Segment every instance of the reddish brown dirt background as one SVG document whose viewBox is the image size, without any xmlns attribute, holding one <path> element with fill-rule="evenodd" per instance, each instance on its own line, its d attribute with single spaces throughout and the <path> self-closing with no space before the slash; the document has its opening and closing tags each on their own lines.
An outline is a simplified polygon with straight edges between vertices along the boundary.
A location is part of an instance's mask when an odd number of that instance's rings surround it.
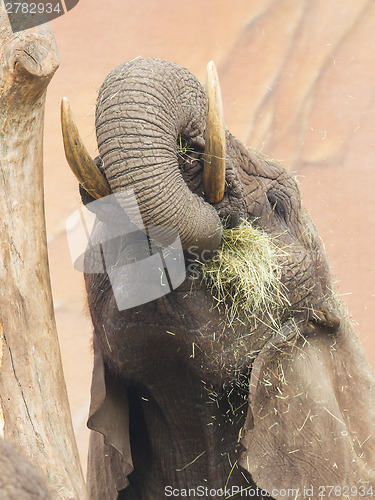
<svg viewBox="0 0 375 500">
<path fill-rule="evenodd" d="M 375 367 L 375 356 L 372 317 L 374 308 L 375 230 L 374 162 L 375 144 L 375 53 L 374 49 L 375 3 L 370 0 L 246 0 L 191 0 L 187 2 L 172 0 L 80 0 L 79 4 L 69 13 L 51 23 L 60 51 L 61 65 L 49 88 L 46 113 L 45 156 L 46 212 L 51 273 L 57 322 L 74 425 L 83 464 L 85 468 L 88 433 L 85 426 L 88 407 L 91 372 L 91 327 L 86 310 L 82 276 L 73 269 L 68 251 L 64 220 L 80 205 L 76 181 L 66 165 L 62 145 L 59 118 L 59 104 L 62 96 L 67 96 L 71 101 L 82 136 L 93 156 L 97 154 L 94 123 L 94 109 L 97 92 L 104 78 L 113 67 L 137 56 L 162 58 L 174 61 L 190 69 L 202 81 L 207 61 L 215 60 L 220 76 L 228 128 L 248 145 L 276 159 L 296 173 L 305 205 L 313 216 L 326 247 L 339 292 L 344 296 L 371 363 Z"/>
</svg>

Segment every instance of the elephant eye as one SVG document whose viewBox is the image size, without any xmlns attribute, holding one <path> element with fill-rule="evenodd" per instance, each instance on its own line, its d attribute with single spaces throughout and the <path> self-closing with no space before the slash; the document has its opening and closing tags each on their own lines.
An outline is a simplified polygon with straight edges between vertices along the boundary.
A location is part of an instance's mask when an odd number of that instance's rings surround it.
<svg viewBox="0 0 375 500">
<path fill-rule="evenodd" d="M 288 217 L 288 212 L 287 208 L 288 204 L 284 198 L 286 195 L 283 193 L 272 190 L 267 193 L 267 198 L 271 208 L 274 213 L 279 217 L 286 221 Z"/>
</svg>

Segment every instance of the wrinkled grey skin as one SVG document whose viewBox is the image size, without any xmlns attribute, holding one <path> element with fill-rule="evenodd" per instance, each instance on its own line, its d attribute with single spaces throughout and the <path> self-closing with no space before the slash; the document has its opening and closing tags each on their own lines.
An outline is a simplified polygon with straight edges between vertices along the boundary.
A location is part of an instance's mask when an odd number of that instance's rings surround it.
<svg viewBox="0 0 375 500">
<path fill-rule="evenodd" d="M 211 253 L 219 246 L 223 228 L 236 226 L 244 218 L 274 236 L 276 244 L 287 250 L 283 263 L 282 278 L 286 297 L 277 333 L 266 318 L 253 331 L 249 325 L 238 324 L 234 329 L 225 324 L 225 318 L 218 309 L 212 309 L 212 297 L 202 282 L 187 280 L 177 289 L 156 301 L 118 312 L 107 274 L 85 274 L 86 284 L 93 325 L 96 356 L 104 366 L 107 396 L 116 385 L 116 401 L 126 394 L 129 401 L 129 412 L 114 411 L 116 423 L 111 422 L 113 405 L 109 407 L 106 424 L 90 425 L 102 433 L 113 446 L 98 444 L 99 434 L 94 433 L 89 460 L 89 480 L 92 498 L 118 498 L 137 500 L 164 498 L 164 487 L 184 488 L 204 485 L 214 488 L 235 485 L 247 488 L 251 485 L 267 488 L 295 485 L 299 476 L 305 485 L 319 480 L 327 466 L 326 460 L 315 455 L 305 462 L 296 455 L 273 449 L 273 420 L 262 432 L 262 408 L 266 405 L 257 397 L 265 390 L 269 403 L 279 394 L 254 383 L 253 408 L 248 405 L 249 381 L 254 365 L 257 374 L 266 373 L 278 352 L 293 350 L 282 358 L 292 380 L 307 338 L 314 339 L 317 351 L 328 352 L 325 368 L 331 374 L 329 350 L 333 348 L 335 336 L 352 339 L 350 327 L 334 300 L 328 264 L 318 235 L 310 218 L 303 208 L 297 183 L 287 170 L 274 162 L 248 150 L 227 130 L 226 185 L 224 199 L 213 207 L 205 201 L 202 184 L 206 100 L 204 88 L 188 71 L 172 63 L 150 59 L 137 59 L 115 69 L 107 78 L 99 94 L 96 118 L 98 144 L 104 172 L 114 194 L 131 187 L 135 191 L 145 225 L 168 225 L 178 230 L 188 260 L 191 245 L 200 252 L 207 248 Z M 292 439 L 294 428 L 309 429 L 311 418 L 288 406 L 288 420 L 279 423 L 284 426 L 282 442 Z M 128 431 L 128 415 L 132 458 L 118 455 L 115 434 Z M 118 251 L 123 263 L 130 262 L 139 249 L 132 238 L 125 238 Z M 332 452 L 346 457 L 342 464 L 345 474 L 327 476 L 327 480 L 342 484 L 342 478 L 351 477 L 351 457 L 333 446 Z M 361 350 L 356 363 L 371 396 L 374 383 Z M 101 392 L 94 372 L 91 416 L 99 409 Z M 325 428 L 330 401 L 340 400 L 332 394 L 323 405 L 328 409 L 319 426 Z M 125 266 L 123 271 L 124 293 L 132 293 Z M 373 409 L 363 428 L 362 437 L 374 422 Z M 320 374 L 315 355 L 308 351 L 307 355 Z M 307 365 L 305 374 L 316 379 L 316 372 Z M 264 456 L 271 457 L 267 472 L 263 471 Z M 309 384 L 303 379 L 295 383 L 304 391 Z M 275 484 L 273 470 L 279 470 L 280 478 Z M 84 204 L 92 200 L 82 191 Z M 279 387 L 280 394 L 294 385 Z M 339 458 L 330 456 L 326 459 L 340 463 Z M 307 435 L 303 441 L 313 450 Z M 270 449 L 261 446 L 269 438 Z M 104 231 L 99 221 L 95 231 Z M 302 471 L 297 464 L 307 462 Z"/>
<path fill-rule="evenodd" d="M 50 496 L 42 479 L 34 467 L 19 453 L 15 451 L 12 446 L 0 438 L 0 500 L 49 500 Z"/>
</svg>

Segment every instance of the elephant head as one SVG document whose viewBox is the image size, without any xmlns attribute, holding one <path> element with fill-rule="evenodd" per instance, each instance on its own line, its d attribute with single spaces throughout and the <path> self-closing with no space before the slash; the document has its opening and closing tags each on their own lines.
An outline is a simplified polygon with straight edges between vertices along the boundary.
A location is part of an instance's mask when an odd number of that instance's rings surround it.
<svg viewBox="0 0 375 500">
<path fill-rule="evenodd" d="M 124 190 L 133 190 L 145 226 L 164 226 L 177 232 L 186 253 L 187 278 L 182 285 L 160 299 L 119 312 L 107 272 L 84 275 L 94 330 L 95 363 L 89 424 L 94 431 L 90 448 L 89 480 L 92 498 L 154 499 L 169 494 L 168 485 L 182 498 L 189 487 L 189 498 L 202 496 L 217 499 L 226 488 L 226 496 L 239 494 L 238 487 L 259 498 L 268 494 L 274 498 L 319 497 L 333 484 L 342 495 L 368 495 L 375 482 L 375 435 L 374 378 L 342 305 L 335 295 L 323 247 L 311 219 L 302 206 L 298 186 L 291 174 L 277 163 L 245 148 L 228 130 L 222 133 L 221 114 L 209 95 L 218 91 L 216 83 L 208 93 L 186 69 L 165 61 L 138 58 L 115 69 L 104 82 L 97 101 L 96 126 L 100 157 L 93 163 L 79 139 L 66 102 L 63 106 L 63 127 L 67 158 L 80 179 L 82 199 L 85 204 L 100 196 L 116 193 L 120 208 L 125 206 Z M 207 280 L 191 280 L 192 246 L 200 260 L 206 249 L 211 258 L 227 233 L 246 223 L 262 234 L 279 250 L 277 269 L 280 285 L 280 300 L 274 304 L 262 303 L 256 318 L 245 313 L 229 323 L 224 308 L 216 307 Z M 123 279 L 122 293 L 132 293 L 126 264 L 132 262 L 136 252 L 143 252 L 134 233 L 119 240 L 113 261 Z M 101 212 L 93 232 L 105 231 Z M 162 233 L 154 238 L 162 245 L 167 243 Z M 254 246 L 254 256 L 263 250 Z M 223 300 L 227 305 L 233 300 L 228 296 Z M 126 207 L 131 220 L 135 214 Z"/>
</svg>

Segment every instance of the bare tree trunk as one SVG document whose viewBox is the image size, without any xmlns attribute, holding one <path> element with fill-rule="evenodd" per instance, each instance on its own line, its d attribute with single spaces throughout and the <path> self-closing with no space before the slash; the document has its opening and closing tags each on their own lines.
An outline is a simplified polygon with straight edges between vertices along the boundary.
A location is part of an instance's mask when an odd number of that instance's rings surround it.
<svg viewBox="0 0 375 500">
<path fill-rule="evenodd" d="M 3 358 L 4 344 L 3 326 L 0 319 L 0 383 L 1 381 L 2 361 Z M 0 438 L 4 438 L 4 418 L 3 411 L 1 403 L 1 392 L 0 395 Z"/>
<path fill-rule="evenodd" d="M 0 337 L 0 355 L 3 341 L 2 371 L 0 381 L 0 403 L 3 413 L 5 438 L 16 444 L 35 465 L 39 466 L 55 499 L 85 499 L 85 488 L 72 426 L 54 316 L 48 266 L 44 209 L 42 153 L 45 97 L 48 84 L 58 67 L 58 56 L 54 38 L 48 24 L 13 34 L 3 9 L 0 14 L 0 117 L 0 320 L 3 326 L 3 333 Z"/>
</svg>

